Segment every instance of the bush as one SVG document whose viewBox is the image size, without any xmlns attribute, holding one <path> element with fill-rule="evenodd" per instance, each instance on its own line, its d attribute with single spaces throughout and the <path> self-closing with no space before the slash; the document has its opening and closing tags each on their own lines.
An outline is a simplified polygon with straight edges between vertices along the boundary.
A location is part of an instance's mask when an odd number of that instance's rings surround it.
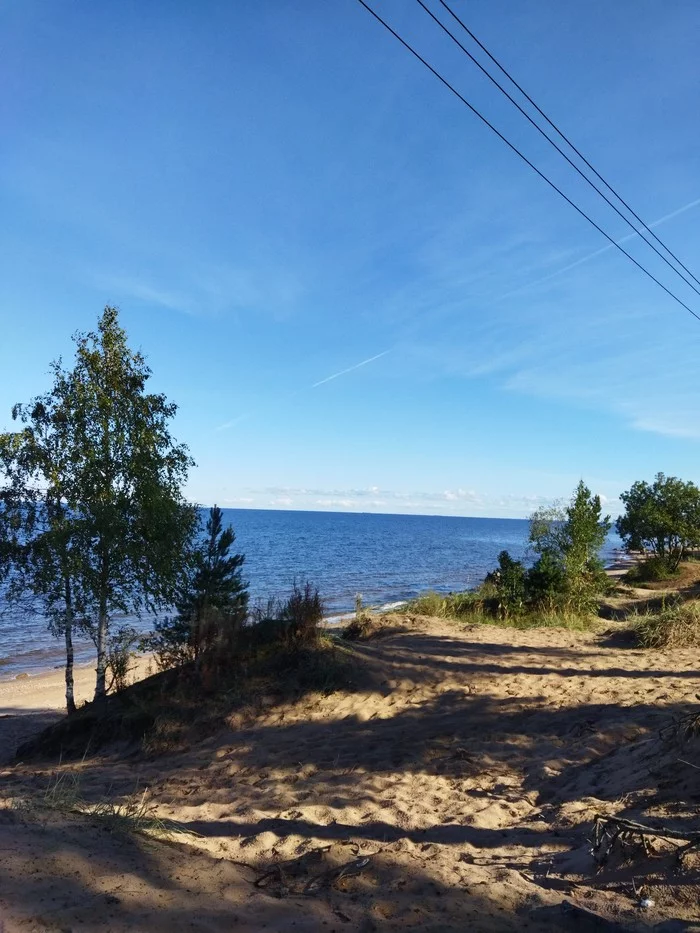
<svg viewBox="0 0 700 933">
<path fill-rule="evenodd" d="M 540 555 L 536 562 L 527 572 L 525 581 L 526 597 L 529 605 L 550 611 L 566 602 L 567 577 L 564 566 L 558 555 L 550 549 L 546 549 Z"/>
<path fill-rule="evenodd" d="M 123 690 L 127 685 L 128 675 L 131 669 L 131 661 L 134 655 L 135 651 L 141 640 L 135 629 L 130 626 L 122 626 L 109 634 L 107 654 L 107 670 L 111 676 L 111 682 L 108 691 L 114 688 L 115 692 Z"/>
<path fill-rule="evenodd" d="M 256 603 L 250 614 L 249 623 L 242 632 L 245 651 L 255 651 L 270 646 L 276 646 L 288 650 L 313 645 L 319 638 L 319 627 L 323 619 L 324 606 L 318 588 L 307 580 L 302 587 L 295 581 L 289 596 L 283 600 L 272 598 Z"/>
<path fill-rule="evenodd" d="M 632 583 L 657 582 L 672 579 L 679 576 L 679 570 L 673 568 L 672 563 L 668 558 L 654 555 L 641 562 L 630 569 L 626 575 L 626 580 Z"/>
<path fill-rule="evenodd" d="M 506 618 L 511 615 L 520 613 L 524 610 L 526 595 L 526 573 L 522 562 L 513 559 L 506 549 L 497 556 L 499 565 L 497 570 L 487 575 L 485 582 L 493 588 L 497 605 L 497 611 L 502 618 Z"/>
<path fill-rule="evenodd" d="M 700 601 L 676 602 L 663 606 L 659 612 L 647 612 L 638 616 L 635 626 L 636 637 L 641 646 L 647 648 L 667 648 L 700 647 Z"/>
<path fill-rule="evenodd" d="M 318 639 L 318 628 L 323 619 L 323 605 L 318 588 L 308 581 L 301 587 L 295 581 L 290 596 L 281 604 L 278 618 L 285 628 L 285 639 L 288 645 L 298 646 L 312 644 Z"/>
</svg>

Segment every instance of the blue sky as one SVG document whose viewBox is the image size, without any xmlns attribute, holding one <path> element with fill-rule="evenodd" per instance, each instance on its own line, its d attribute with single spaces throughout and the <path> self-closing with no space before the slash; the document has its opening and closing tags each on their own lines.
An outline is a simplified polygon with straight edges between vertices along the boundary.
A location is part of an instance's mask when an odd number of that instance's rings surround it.
<svg viewBox="0 0 700 933">
<path fill-rule="evenodd" d="M 581 476 L 615 508 L 618 492 L 660 470 L 697 481 L 700 444 L 700 324 L 657 289 L 466 111 L 353 0 L 244 0 L 217 2 L 46 3 L 8 0 L 0 11 L 0 428 L 10 427 L 9 407 L 49 387 L 48 361 L 71 353 L 70 334 L 92 327 L 105 302 L 119 304 L 131 341 L 148 355 L 156 387 L 180 404 L 175 429 L 198 461 L 187 492 L 196 501 L 232 506 L 523 516 L 540 502 L 568 495 Z M 695 2 L 537 0 L 528 4 L 455 0 L 454 8 L 623 195 L 700 278 L 700 136 L 696 39 L 700 10 Z M 409 0 L 376 0 L 375 6 L 546 172 L 618 239 L 629 232 Z M 637 240 L 627 247 L 700 313 L 700 300 Z"/>
</svg>

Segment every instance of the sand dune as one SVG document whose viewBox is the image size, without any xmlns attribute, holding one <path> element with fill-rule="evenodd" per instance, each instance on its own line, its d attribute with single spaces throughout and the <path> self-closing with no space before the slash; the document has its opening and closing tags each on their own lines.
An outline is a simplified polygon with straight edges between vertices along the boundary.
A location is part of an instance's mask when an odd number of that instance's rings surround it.
<svg viewBox="0 0 700 933">
<path fill-rule="evenodd" d="M 578 904 L 621 922 L 648 926 L 672 919 L 688 924 L 697 913 L 698 864 L 689 859 L 683 878 L 652 881 L 654 906 L 642 913 L 632 883 L 616 869 L 596 875 L 587 838 L 594 813 L 673 818 L 679 826 L 698 816 L 651 792 L 649 751 L 661 724 L 698 703 L 698 663 L 695 651 L 649 652 L 619 645 L 615 637 L 546 629 L 519 631 L 484 626 L 465 629 L 454 623 L 396 615 L 387 620 L 387 633 L 354 648 L 371 678 L 353 690 L 278 705 L 266 700 L 231 717 L 228 728 L 188 751 L 157 758 L 95 759 L 78 766 L 82 792 L 94 799 L 146 789 L 160 816 L 179 821 L 191 832 L 176 846 L 113 835 L 54 814 L 43 829 L 22 812 L 6 809 L 0 826 L 0 846 L 20 852 L 0 873 L 0 901 L 10 929 L 153 930 L 530 930 L 567 928 L 575 920 L 562 903 Z M 3 772 L 8 798 L 48 779 L 36 769 L 17 765 Z M 690 748 L 674 776 L 691 788 L 700 749 Z M 272 867 L 272 873 L 257 888 L 253 882 Z M 638 867 L 637 887 L 646 870 Z"/>
</svg>

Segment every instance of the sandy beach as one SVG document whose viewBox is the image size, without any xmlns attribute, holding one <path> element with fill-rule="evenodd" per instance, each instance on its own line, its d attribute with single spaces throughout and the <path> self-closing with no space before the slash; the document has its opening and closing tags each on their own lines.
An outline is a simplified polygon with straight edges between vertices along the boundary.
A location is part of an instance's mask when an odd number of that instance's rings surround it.
<svg viewBox="0 0 700 933">
<path fill-rule="evenodd" d="M 695 818 L 677 805 L 697 784 L 698 748 L 673 753 L 673 786 L 665 797 L 650 770 L 658 754 L 662 770 L 669 764 L 657 746 L 659 728 L 681 712 L 697 707 L 698 675 L 696 650 L 645 651 L 620 642 L 614 631 L 591 633 L 544 629 L 522 631 L 396 614 L 387 617 L 381 634 L 351 648 L 366 677 L 352 689 L 282 703 L 262 698 L 230 716 L 226 728 L 170 755 L 100 756 L 75 765 L 11 765 L 2 772 L 5 800 L 0 816 L 0 849 L 14 852 L 0 867 L 0 906 L 6 913 L 6 930 L 145 930 L 353 930 L 370 931 L 547 930 L 569 928 L 565 912 L 579 905 L 615 922 L 642 922 L 631 879 L 653 892 L 654 905 L 643 914 L 644 929 L 673 917 L 688 924 L 696 911 L 697 861 L 675 882 L 660 864 L 596 871 L 590 855 L 591 820 L 597 814 L 669 820 L 682 827 Z M 107 831 L 82 818 L 54 812 L 37 819 L 13 807 L 12 800 L 45 786 L 65 771 L 74 775 L 86 800 L 127 800 L 145 792 L 158 817 L 177 821 L 183 830 L 166 843 Z M 56 715 L 62 699 L 60 676 L 51 674 L 3 687 L 3 707 L 21 728 Z M 80 671 L 81 690 L 89 689 L 89 670 Z"/>
<path fill-rule="evenodd" d="M 65 713 L 65 673 L 63 669 L 33 674 L 23 674 L 11 680 L 0 681 L 0 762 L 12 756 L 17 745 L 30 735 L 49 724 L 60 719 Z M 92 699 L 94 693 L 95 681 L 95 665 L 82 665 L 74 669 L 74 689 L 76 705 Z M 148 656 L 134 659 L 132 679 L 139 679 L 149 670 L 151 662 Z"/>
</svg>

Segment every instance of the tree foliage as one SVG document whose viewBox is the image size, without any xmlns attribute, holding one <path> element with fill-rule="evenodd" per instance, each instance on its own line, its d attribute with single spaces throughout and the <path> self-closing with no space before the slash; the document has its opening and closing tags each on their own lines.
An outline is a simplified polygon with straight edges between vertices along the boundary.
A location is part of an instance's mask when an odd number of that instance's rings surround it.
<svg viewBox="0 0 700 933">
<path fill-rule="evenodd" d="M 156 622 L 153 646 L 162 667 L 170 667 L 201 659 L 206 655 L 216 654 L 220 659 L 233 653 L 237 636 L 247 617 L 248 603 L 247 583 L 242 580 L 243 554 L 230 553 L 236 537 L 232 527 L 223 528 L 222 510 L 216 504 L 210 511 L 203 534 L 191 552 L 188 563 L 183 573 L 176 605 L 177 615 Z"/>
<path fill-rule="evenodd" d="M 584 482 L 580 480 L 568 505 L 538 510 L 531 516 L 530 542 L 533 549 L 539 556 L 528 573 L 530 593 L 544 604 L 559 604 L 578 611 L 591 610 L 597 595 L 604 586 L 605 578 L 599 553 L 611 528 L 610 516 L 602 517 L 601 497 L 592 494 Z"/>
<path fill-rule="evenodd" d="M 642 481 L 635 482 L 629 490 L 621 494 L 620 498 L 625 506 L 625 512 L 617 519 L 616 526 L 628 549 L 649 551 L 667 565 L 669 571 L 675 571 L 688 550 L 700 546 L 700 490 L 694 483 L 658 473 L 652 484 Z"/>
<path fill-rule="evenodd" d="M 531 516 L 529 539 L 532 550 L 538 557 L 527 571 L 505 551 L 499 555 L 499 569 L 490 579 L 496 583 L 499 605 L 499 613 L 503 614 L 527 607 L 535 609 L 587 611 L 592 608 L 597 595 L 604 586 L 605 578 L 599 552 L 611 527 L 610 517 L 602 517 L 600 498 L 592 494 L 581 480 L 568 504 L 550 506 L 539 509 Z"/>
<path fill-rule="evenodd" d="M 26 611 L 38 609 L 47 619 L 51 633 L 65 640 L 66 661 L 65 670 L 67 712 L 75 711 L 73 672 L 73 636 L 75 628 L 79 626 L 82 609 L 79 569 L 81 554 L 77 541 L 77 527 L 69 512 L 66 501 L 66 479 L 69 468 L 67 451 L 63 442 L 66 426 L 55 391 L 36 398 L 29 405 L 15 405 L 11 415 L 23 425 L 21 430 L 0 435 L 0 466 L 4 475 L 4 483 L 0 495 L 0 558 L 8 582 L 7 597 L 11 604 L 20 606 Z"/>
<path fill-rule="evenodd" d="M 138 614 L 172 604 L 184 554 L 194 528 L 195 510 L 184 501 L 181 490 L 192 462 L 186 447 L 175 443 L 168 428 L 177 408 L 162 395 L 146 391 L 151 372 L 141 354 L 130 350 L 115 308 L 105 307 L 95 332 L 75 335 L 76 357 L 73 369 L 65 369 L 59 360 L 53 366 L 53 386 L 49 394 L 14 408 L 12 415 L 24 425 L 20 431 L 2 437 L 0 446 L 12 521 L 20 526 L 10 547 L 19 572 L 50 609 L 54 605 L 65 621 L 78 610 L 82 625 L 93 635 L 97 653 L 95 698 L 105 695 L 105 676 L 110 644 L 110 622 L 115 613 Z M 70 583 L 70 610 L 67 602 L 65 583 Z"/>
<path fill-rule="evenodd" d="M 499 552 L 498 561 L 498 568 L 493 572 L 488 574 L 485 582 L 494 587 L 497 601 L 497 611 L 500 617 L 507 618 L 512 615 L 521 613 L 525 607 L 526 597 L 526 572 L 523 563 L 512 558 L 507 549 Z"/>
</svg>

